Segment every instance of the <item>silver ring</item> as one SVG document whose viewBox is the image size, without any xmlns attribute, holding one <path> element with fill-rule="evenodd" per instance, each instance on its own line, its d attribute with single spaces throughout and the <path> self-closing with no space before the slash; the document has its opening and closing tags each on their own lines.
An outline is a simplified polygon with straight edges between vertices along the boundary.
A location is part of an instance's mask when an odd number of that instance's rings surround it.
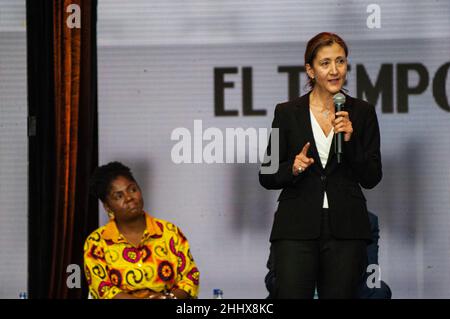
<svg viewBox="0 0 450 319">
<path fill-rule="evenodd" d="M 303 171 L 303 169 L 300 165 L 298 169 L 299 173 L 302 173 Z"/>
</svg>

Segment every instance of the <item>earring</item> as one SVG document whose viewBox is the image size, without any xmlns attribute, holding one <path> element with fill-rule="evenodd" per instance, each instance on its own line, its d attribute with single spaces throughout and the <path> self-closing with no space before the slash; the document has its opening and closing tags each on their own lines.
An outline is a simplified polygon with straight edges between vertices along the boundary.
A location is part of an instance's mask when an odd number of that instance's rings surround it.
<svg viewBox="0 0 450 319">
<path fill-rule="evenodd" d="M 114 219 L 114 213 L 112 211 L 108 210 L 107 213 L 107 214 L 109 218 L 110 219 Z"/>
</svg>

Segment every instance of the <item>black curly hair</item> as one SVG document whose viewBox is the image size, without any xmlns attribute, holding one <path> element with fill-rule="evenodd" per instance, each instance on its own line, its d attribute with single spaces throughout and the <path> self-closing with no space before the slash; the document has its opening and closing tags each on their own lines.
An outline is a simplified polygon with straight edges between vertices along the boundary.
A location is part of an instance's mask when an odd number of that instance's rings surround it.
<svg viewBox="0 0 450 319">
<path fill-rule="evenodd" d="M 97 167 L 93 173 L 90 179 L 90 193 L 99 199 L 103 202 L 105 202 L 107 194 L 108 194 L 111 188 L 111 184 L 117 177 L 122 176 L 127 178 L 132 181 L 137 182 L 136 181 L 131 172 L 130 168 L 119 162 L 115 161 L 102 166 Z"/>
</svg>

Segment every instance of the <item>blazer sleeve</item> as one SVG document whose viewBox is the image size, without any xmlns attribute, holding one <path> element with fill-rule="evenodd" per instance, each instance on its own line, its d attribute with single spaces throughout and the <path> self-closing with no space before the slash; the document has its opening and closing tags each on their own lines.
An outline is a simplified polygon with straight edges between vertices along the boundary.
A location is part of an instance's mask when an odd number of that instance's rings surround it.
<svg viewBox="0 0 450 319">
<path fill-rule="evenodd" d="M 350 140 L 350 141 L 344 143 L 344 156 L 349 163 L 356 178 L 359 183 L 363 188 L 370 189 L 376 186 L 382 180 L 382 170 L 380 146 L 380 132 L 376 113 L 374 107 L 370 105 L 366 114 L 363 130 L 359 131 L 354 131 Z"/>
<path fill-rule="evenodd" d="M 273 130 L 275 128 L 279 130 L 279 139 L 278 170 L 272 174 L 266 174 L 259 171 L 259 181 L 262 186 L 267 189 L 282 189 L 289 186 L 292 186 L 302 178 L 303 174 L 301 174 L 294 176 L 292 172 L 292 166 L 296 157 L 288 158 L 288 120 L 287 115 L 281 104 L 278 104 L 275 109 L 274 119 L 272 123 L 272 133 L 268 143 L 266 154 L 272 157 L 270 162 L 261 164 L 264 166 L 270 166 L 273 160 L 277 160 L 276 155 L 271 153 L 272 146 L 271 145 Z"/>
</svg>

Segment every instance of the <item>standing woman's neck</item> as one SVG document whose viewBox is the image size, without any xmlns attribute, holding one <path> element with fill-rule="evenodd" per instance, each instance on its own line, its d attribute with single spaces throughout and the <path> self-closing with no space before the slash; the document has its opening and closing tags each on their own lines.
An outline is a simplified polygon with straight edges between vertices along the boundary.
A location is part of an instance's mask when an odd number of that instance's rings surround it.
<svg viewBox="0 0 450 319">
<path fill-rule="evenodd" d="M 314 104 L 319 105 L 326 108 L 330 108 L 334 106 L 333 97 L 334 96 L 327 91 L 323 90 L 322 90 L 316 86 L 312 89 L 311 96 L 311 100 Z"/>
</svg>

